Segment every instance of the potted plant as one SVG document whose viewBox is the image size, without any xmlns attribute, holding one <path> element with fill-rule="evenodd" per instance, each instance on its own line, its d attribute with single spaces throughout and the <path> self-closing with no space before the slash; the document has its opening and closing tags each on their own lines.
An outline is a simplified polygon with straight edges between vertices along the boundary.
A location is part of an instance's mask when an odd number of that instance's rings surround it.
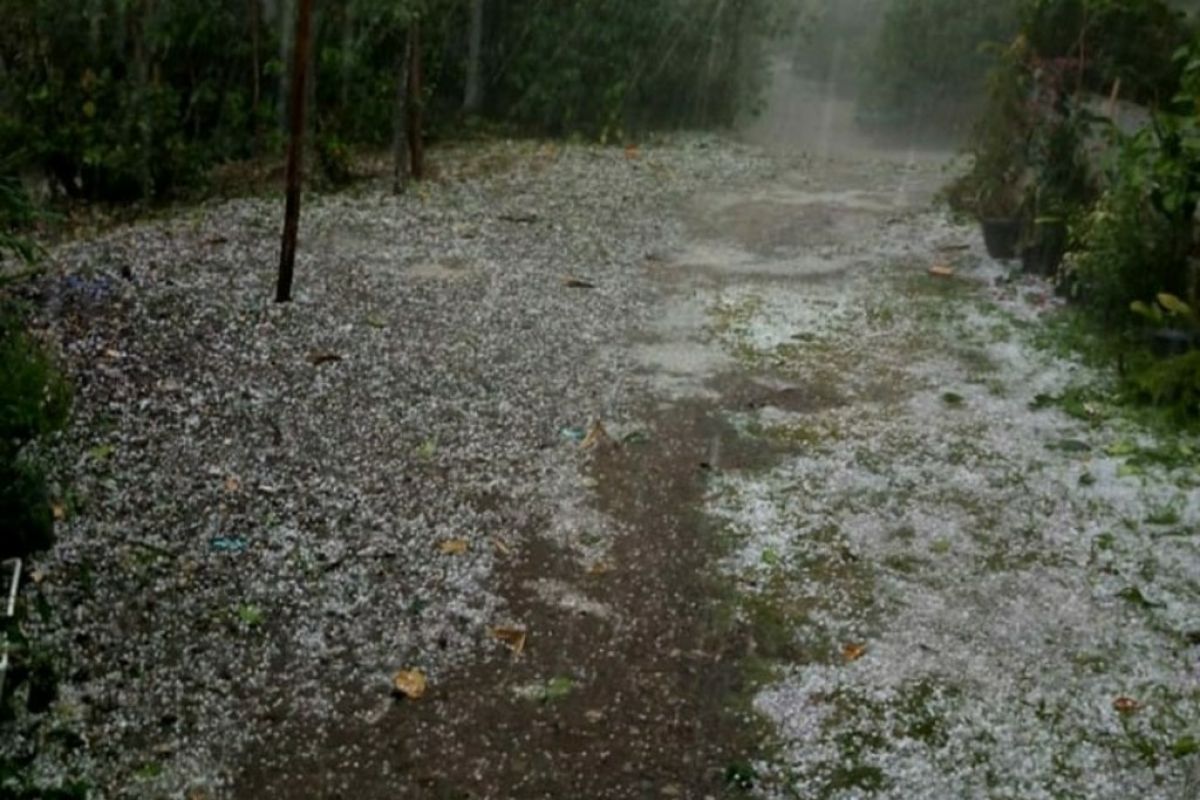
<svg viewBox="0 0 1200 800">
<path fill-rule="evenodd" d="M 1019 40 L 1004 52 L 1000 61 L 989 76 L 987 105 L 973 132 L 970 149 L 973 157 L 972 170 L 952 191 L 980 221 L 987 251 L 993 258 L 1007 260 L 1017 257 L 1022 225 L 1022 211 L 1029 181 L 1029 146 L 1032 122 L 1028 102 L 1029 75 L 1025 67 L 1025 45 Z"/>
</svg>

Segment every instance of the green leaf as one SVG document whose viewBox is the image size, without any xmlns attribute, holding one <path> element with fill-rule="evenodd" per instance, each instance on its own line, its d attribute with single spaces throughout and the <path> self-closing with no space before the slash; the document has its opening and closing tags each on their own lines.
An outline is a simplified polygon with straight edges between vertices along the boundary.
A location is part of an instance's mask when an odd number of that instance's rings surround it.
<svg viewBox="0 0 1200 800">
<path fill-rule="evenodd" d="M 1157 297 L 1159 304 L 1171 314 L 1177 316 L 1186 317 L 1191 316 L 1192 311 L 1190 307 L 1176 296 L 1166 293 L 1160 293 Z"/>
<path fill-rule="evenodd" d="M 257 606 L 250 604 L 241 604 L 237 610 L 237 615 L 240 620 L 249 627 L 256 627 L 263 623 L 264 618 L 264 614 Z"/>
</svg>

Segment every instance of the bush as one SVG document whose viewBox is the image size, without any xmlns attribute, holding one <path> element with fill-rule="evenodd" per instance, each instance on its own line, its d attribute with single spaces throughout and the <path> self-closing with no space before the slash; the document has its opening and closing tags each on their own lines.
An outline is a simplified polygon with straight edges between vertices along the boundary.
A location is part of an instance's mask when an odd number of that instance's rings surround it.
<svg viewBox="0 0 1200 800">
<path fill-rule="evenodd" d="M 1082 298 L 1111 321 L 1129 320 L 1128 303 L 1162 293 L 1183 297 L 1195 306 L 1198 292 L 1191 259 L 1196 255 L 1195 217 L 1200 201 L 1200 71 L 1200 38 L 1177 56 L 1177 69 L 1183 89 L 1170 110 L 1156 113 L 1152 125 L 1131 136 L 1116 135 L 1119 154 L 1108 176 L 1108 190 L 1089 217 L 1081 238 L 1082 249 L 1075 260 Z"/>
<path fill-rule="evenodd" d="M 16 315 L 10 311 L 0 311 L 0 558 L 24 555 L 50 545 L 52 530 L 51 511 L 42 469 L 23 452 L 31 441 L 63 426 L 67 419 L 71 393 L 68 385 L 43 348 L 22 330 Z"/>
<path fill-rule="evenodd" d="M 0 261 L 7 255 L 12 255 L 22 261 L 32 262 L 38 253 L 37 245 L 25 234 L 36 218 L 36 212 L 19 179 L 13 173 L 11 165 L 0 162 Z"/>
</svg>

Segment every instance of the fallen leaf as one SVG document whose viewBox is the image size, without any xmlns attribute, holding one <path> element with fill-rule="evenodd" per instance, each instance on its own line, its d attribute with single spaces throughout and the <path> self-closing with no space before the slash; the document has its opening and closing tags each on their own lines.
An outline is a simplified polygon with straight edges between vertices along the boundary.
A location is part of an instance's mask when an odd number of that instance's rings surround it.
<svg viewBox="0 0 1200 800">
<path fill-rule="evenodd" d="M 497 537 L 493 537 L 492 541 L 497 551 L 506 556 L 511 555 L 512 549 L 499 538 Z"/>
<path fill-rule="evenodd" d="M 262 623 L 264 619 L 264 615 L 261 609 L 254 605 L 250 604 L 243 604 L 238 607 L 236 612 L 239 619 L 249 627 L 256 627 Z"/>
<path fill-rule="evenodd" d="M 55 521 L 63 521 L 66 516 L 66 510 L 64 505 L 60 503 L 57 503 L 52 506 L 52 516 Z"/>
<path fill-rule="evenodd" d="M 557 700 L 566 697 L 574 689 L 574 682 L 570 677 L 561 676 L 550 679 L 545 686 L 544 700 Z"/>
<path fill-rule="evenodd" d="M 866 646 L 850 643 L 843 646 L 842 655 L 846 662 L 854 662 L 862 658 L 866 652 Z"/>
<path fill-rule="evenodd" d="M 588 569 L 587 574 L 593 576 L 601 576 L 612 572 L 615 568 L 611 563 L 600 561 L 595 563 Z"/>
<path fill-rule="evenodd" d="M 88 452 L 94 460 L 101 461 L 106 460 L 114 454 L 115 448 L 111 445 L 105 444 L 94 447 Z"/>
<path fill-rule="evenodd" d="M 568 288 L 587 289 L 596 289 L 597 285 L 591 281 L 581 278 L 569 276 L 563 279 L 563 285 Z"/>
<path fill-rule="evenodd" d="M 955 269 L 943 264 L 936 264 L 929 271 L 930 275 L 935 277 L 948 278 L 953 277 L 956 273 Z"/>
<path fill-rule="evenodd" d="M 638 145 L 634 144 L 630 144 L 625 147 L 625 157 L 629 160 L 637 160 L 640 156 L 640 151 Z"/>
<path fill-rule="evenodd" d="M 469 545 L 466 540 L 459 539 L 443 540 L 438 547 L 443 555 L 460 555 L 467 552 Z"/>
<path fill-rule="evenodd" d="M 602 422 L 597 421 L 591 427 L 586 437 L 581 444 L 581 449 L 590 449 L 609 442 L 610 438 Z"/>
<path fill-rule="evenodd" d="M 523 629 L 507 627 L 493 627 L 490 634 L 499 641 L 504 643 L 513 651 L 514 655 L 518 656 L 522 654 L 527 640 L 527 631 Z"/>
<path fill-rule="evenodd" d="M 605 716 L 604 711 L 594 709 L 586 711 L 584 715 L 587 721 L 593 724 L 600 722 Z"/>
<path fill-rule="evenodd" d="M 1122 714 L 1132 714 L 1139 710 L 1140 704 L 1134 699 L 1122 696 L 1115 699 L 1113 703 L 1114 710 Z"/>
<path fill-rule="evenodd" d="M 533 224 L 539 221 L 539 216 L 536 214 L 502 214 L 497 218 L 503 221 L 519 224 Z"/>
<path fill-rule="evenodd" d="M 224 488 L 227 493 L 235 493 L 239 491 L 241 485 L 239 479 L 234 476 L 228 476 L 224 482 Z"/>
<path fill-rule="evenodd" d="M 343 360 L 343 356 L 336 353 L 325 351 L 311 351 L 307 357 L 308 361 L 314 366 L 320 366 L 326 364 Z"/>
<path fill-rule="evenodd" d="M 418 670 L 403 670 L 396 673 L 392 680 L 395 691 L 412 700 L 420 700 L 427 691 L 427 681 L 423 673 Z"/>
</svg>

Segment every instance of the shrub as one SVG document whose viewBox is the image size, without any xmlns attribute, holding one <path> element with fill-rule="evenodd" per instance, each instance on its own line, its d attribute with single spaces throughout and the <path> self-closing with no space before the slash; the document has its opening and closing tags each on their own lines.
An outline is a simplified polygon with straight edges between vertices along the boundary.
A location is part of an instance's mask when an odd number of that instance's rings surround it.
<svg viewBox="0 0 1200 800">
<path fill-rule="evenodd" d="M 1151 363 L 1134 374 L 1132 382 L 1143 398 L 1156 405 L 1169 408 L 1180 418 L 1200 418 L 1200 349 L 1186 354 Z"/>
<path fill-rule="evenodd" d="M 21 327 L 16 314 L 10 311 L 0 311 L 0 557 L 22 556 L 48 546 L 51 540 L 52 524 L 49 500 L 41 467 L 23 452 L 29 442 L 61 427 L 66 422 L 71 396 L 69 386 L 48 355 Z"/>
</svg>

